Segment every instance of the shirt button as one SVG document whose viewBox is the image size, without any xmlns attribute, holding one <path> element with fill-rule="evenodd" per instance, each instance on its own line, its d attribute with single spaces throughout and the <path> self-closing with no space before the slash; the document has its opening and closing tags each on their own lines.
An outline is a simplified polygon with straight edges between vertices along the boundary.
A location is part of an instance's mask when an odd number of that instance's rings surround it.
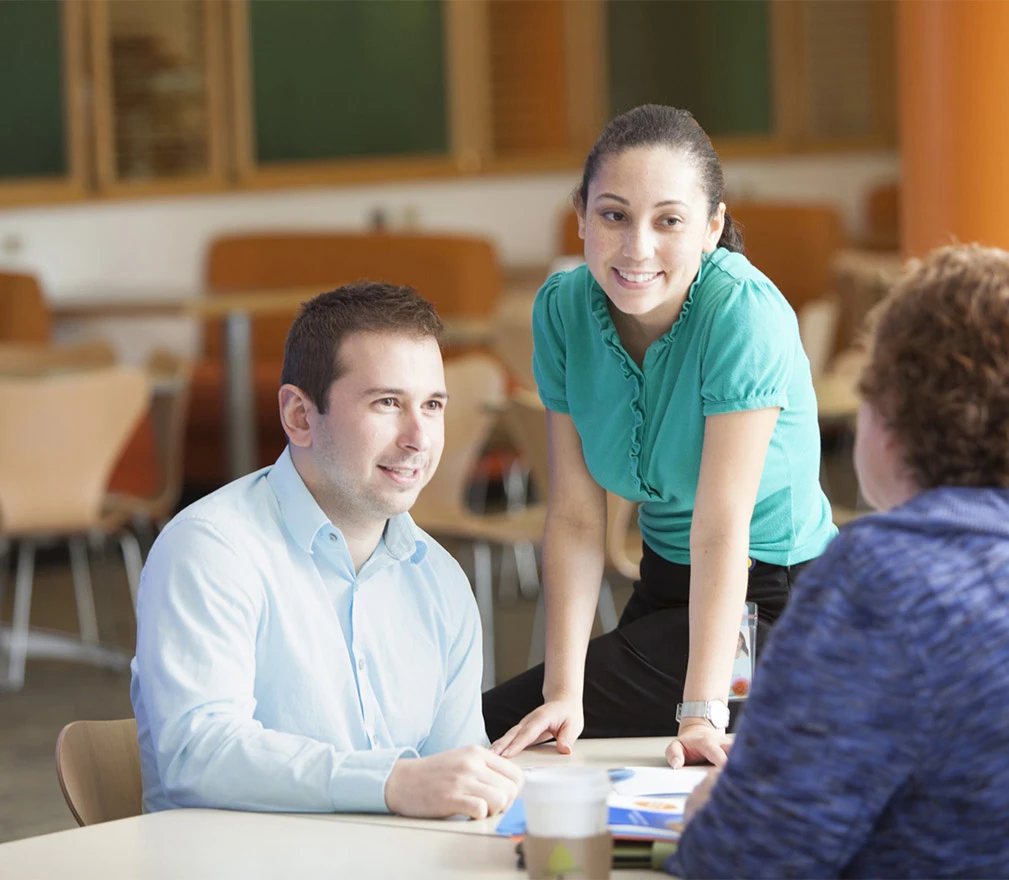
<svg viewBox="0 0 1009 880">
<path fill-rule="evenodd" d="M 332 542 L 334 542 L 338 541 L 338 536 L 334 533 L 330 533 L 329 538 Z"/>
<path fill-rule="evenodd" d="M 365 665 L 365 661 L 363 658 L 359 658 L 358 662 L 358 666 L 359 670 L 363 670 Z"/>
</svg>

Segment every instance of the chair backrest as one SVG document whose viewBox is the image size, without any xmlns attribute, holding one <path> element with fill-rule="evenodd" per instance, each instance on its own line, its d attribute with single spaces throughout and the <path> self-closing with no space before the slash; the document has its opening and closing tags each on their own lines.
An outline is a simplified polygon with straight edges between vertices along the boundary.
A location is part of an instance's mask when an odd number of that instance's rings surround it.
<svg viewBox="0 0 1009 880">
<path fill-rule="evenodd" d="M 505 398 L 506 379 L 504 369 L 495 358 L 481 353 L 472 353 L 448 360 L 445 365 L 446 386 L 449 394 L 449 402 L 445 412 L 445 444 L 439 467 L 409 513 L 422 528 L 428 514 L 439 515 L 445 513 L 465 515 L 469 480 L 478 459 L 500 414 Z"/>
<path fill-rule="evenodd" d="M 13 376 L 40 376 L 111 367 L 117 362 L 115 349 L 105 341 L 89 341 L 75 344 L 54 346 L 47 343 L 14 342 L 0 343 L 0 375 Z"/>
<path fill-rule="evenodd" d="M 0 532 L 12 535 L 86 530 L 98 522 L 103 495 L 114 463 L 144 411 L 148 402 L 149 382 L 143 370 L 126 366 L 63 375 L 19 378 L 0 376 Z"/>
<path fill-rule="evenodd" d="M 831 265 L 833 256 L 844 247 L 844 236 L 839 214 L 833 205 L 749 203 L 730 204 L 729 210 L 734 220 L 741 226 L 747 256 L 754 265 L 773 281 L 797 313 L 807 301 L 825 296 L 831 289 Z"/>
<path fill-rule="evenodd" d="M 607 565 L 631 580 L 640 579 L 641 538 L 636 519 L 638 504 L 608 492 L 607 497 L 607 518 L 606 551 Z"/>
<path fill-rule="evenodd" d="M 184 444 L 188 412 L 192 362 L 166 350 L 155 350 L 148 359 L 147 370 L 152 383 L 151 413 L 162 476 L 161 489 L 151 503 L 158 508 L 154 515 L 165 518 L 173 513 L 181 494 L 183 486 Z"/>
<path fill-rule="evenodd" d="M 516 389 L 512 394 L 505 409 L 504 416 L 505 423 L 514 440 L 526 459 L 533 480 L 539 490 L 541 498 L 546 499 L 549 485 L 549 452 L 545 408 L 536 393 L 523 389 Z M 639 579 L 640 549 L 640 535 L 634 515 L 638 505 L 607 492 L 606 565 L 631 579 Z"/>
<path fill-rule="evenodd" d="M 498 298 L 501 285 L 500 271 L 493 245 L 484 239 L 449 236 L 347 233 L 238 234 L 213 241 L 207 257 L 206 278 L 208 290 L 214 295 L 238 291 L 317 287 L 319 292 L 362 279 L 411 286 L 434 304 L 441 316 L 482 317 L 490 315 Z M 257 317 L 253 323 L 253 350 L 257 358 L 282 357 L 284 340 L 294 315 L 293 309 L 290 315 Z M 220 329 L 208 323 L 205 344 L 206 355 L 217 358 L 222 350 Z"/>
<path fill-rule="evenodd" d="M 512 393 L 504 410 L 504 422 L 527 465 L 533 482 L 538 490 L 539 498 L 546 500 L 549 487 L 549 452 L 545 408 L 535 392 L 518 387 Z"/>
<path fill-rule="evenodd" d="M 492 345 L 494 352 L 507 368 L 513 380 L 526 389 L 535 390 L 536 384 L 532 369 L 533 350 L 532 321 L 533 297 L 503 297 L 495 312 L 492 333 Z"/>
<path fill-rule="evenodd" d="M 84 826 L 139 815 L 142 811 L 142 782 L 136 720 L 128 719 L 107 721 L 75 721 L 65 726 L 60 733 L 56 745 L 56 762 L 58 778 L 68 807 L 79 825 Z"/>
<path fill-rule="evenodd" d="M 805 303 L 797 314 L 800 338 L 803 347 L 809 361 L 812 376 L 816 377 L 824 373 L 835 351 L 840 310 L 840 305 L 836 298 L 813 299 Z"/>
<path fill-rule="evenodd" d="M 0 341 L 45 343 L 49 340 L 51 332 L 51 319 L 40 284 L 34 276 L 25 274 L 0 272 Z"/>
<path fill-rule="evenodd" d="M 891 183 L 878 186 L 869 193 L 866 206 L 866 235 L 862 245 L 875 249 L 888 250 L 899 250 L 901 235 L 900 212 L 900 192 L 898 183 Z"/>
</svg>

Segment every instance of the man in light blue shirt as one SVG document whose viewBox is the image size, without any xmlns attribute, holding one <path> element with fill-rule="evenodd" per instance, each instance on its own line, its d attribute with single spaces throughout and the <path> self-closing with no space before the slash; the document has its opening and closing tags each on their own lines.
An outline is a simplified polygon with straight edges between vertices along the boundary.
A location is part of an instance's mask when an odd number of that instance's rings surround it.
<svg viewBox="0 0 1009 880">
<path fill-rule="evenodd" d="M 408 288 L 360 282 L 317 297 L 305 305 L 288 333 L 279 399 L 280 417 L 290 444 L 274 465 L 235 481 L 185 509 L 164 529 L 152 549 L 141 580 L 131 694 L 138 727 L 146 811 L 188 807 L 304 811 L 387 811 L 434 817 L 464 814 L 479 818 L 508 808 L 522 780 L 518 768 L 487 750 L 480 701 L 481 641 L 477 609 L 465 575 L 449 554 L 415 525 L 407 512 L 438 465 L 444 441 L 445 382 L 438 340 L 442 327 L 432 307 Z"/>
</svg>

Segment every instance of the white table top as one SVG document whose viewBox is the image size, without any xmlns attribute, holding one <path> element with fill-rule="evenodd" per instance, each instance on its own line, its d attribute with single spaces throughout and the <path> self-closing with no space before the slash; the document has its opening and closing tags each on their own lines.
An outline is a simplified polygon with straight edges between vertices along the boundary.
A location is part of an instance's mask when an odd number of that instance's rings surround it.
<svg viewBox="0 0 1009 880">
<path fill-rule="evenodd" d="M 0 877 L 39 880 L 73 877 L 77 880 L 204 880 L 252 880 L 282 878 L 301 880 L 318 877 L 363 880 L 450 878 L 485 880 L 526 877 L 516 869 L 515 842 L 492 833 L 498 818 L 477 822 L 427 821 L 385 816 L 268 814 L 207 810 L 174 810 L 31 838 L 0 845 Z M 572 756 L 559 756 L 551 745 L 527 751 L 515 760 L 521 767 L 569 763 L 617 767 L 629 765 L 662 765 L 667 738 L 579 741 Z M 641 880 L 641 871 L 613 871 L 612 880 Z"/>
<path fill-rule="evenodd" d="M 584 765 L 599 766 L 609 769 L 627 766 L 667 766 L 663 753 L 671 737 L 580 740 L 575 743 L 572 754 L 567 756 L 559 755 L 553 743 L 528 749 L 512 760 L 522 768 L 545 766 Z M 478 821 L 465 821 L 416 819 L 385 814 L 298 814 L 302 817 L 329 822 L 344 822 L 453 832 L 470 835 L 494 835 L 500 816 Z"/>
</svg>

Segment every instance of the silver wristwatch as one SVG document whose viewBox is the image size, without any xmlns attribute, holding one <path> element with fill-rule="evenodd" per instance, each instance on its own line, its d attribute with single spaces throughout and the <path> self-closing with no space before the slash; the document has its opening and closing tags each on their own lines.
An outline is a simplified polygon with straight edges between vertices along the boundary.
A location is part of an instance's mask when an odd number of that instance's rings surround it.
<svg viewBox="0 0 1009 880">
<path fill-rule="evenodd" d="M 678 704 L 676 712 L 677 723 L 685 718 L 703 718 L 707 720 L 716 728 L 723 729 L 727 728 L 730 717 L 729 710 L 726 704 L 720 700 L 713 700 L 709 701 L 689 701 Z"/>
</svg>

